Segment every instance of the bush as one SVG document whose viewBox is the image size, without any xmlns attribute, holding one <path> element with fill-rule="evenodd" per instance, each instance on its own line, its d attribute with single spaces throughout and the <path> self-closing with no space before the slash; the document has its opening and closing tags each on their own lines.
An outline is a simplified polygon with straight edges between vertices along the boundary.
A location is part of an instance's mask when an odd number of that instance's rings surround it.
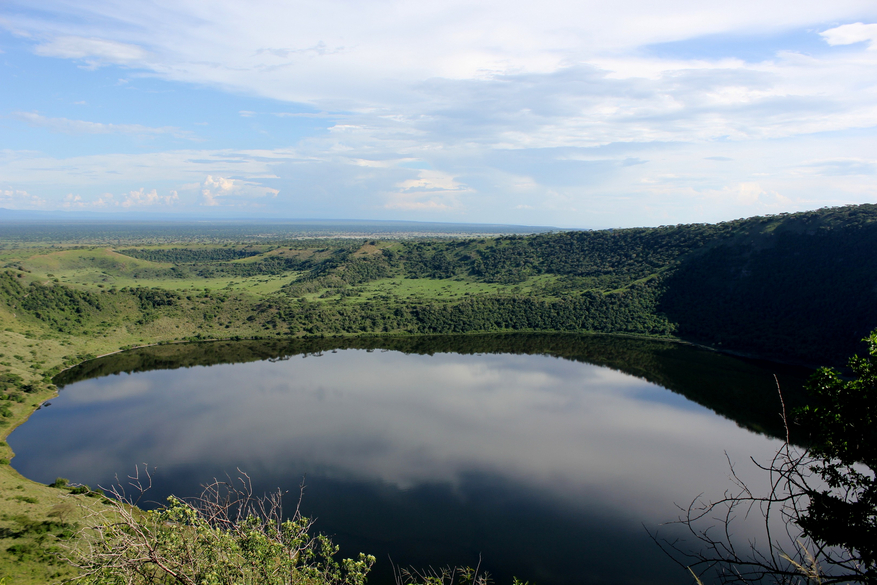
<svg viewBox="0 0 877 585">
<path fill-rule="evenodd" d="M 253 583 L 268 585 L 314 584 L 363 585 L 375 558 L 361 553 L 357 560 L 345 559 L 339 563 L 333 558 L 339 549 L 325 536 L 308 534 L 313 523 L 297 511 L 290 519 L 283 520 L 280 491 L 261 498 L 253 497 L 249 479 L 245 477 L 234 483 L 216 481 L 205 488 L 201 496 L 190 501 L 170 497 L 166 506 L 158 510 L 145 512 L 134 508 L 134 501 L 126 497 L 120 488 L 111 489 L 111 506 L 106 512 L 96 512 L 85 525 L 97 527 L 81 531 L 81 546 L 72 547 L 70 561 L 83 572 L 74 580 L 89 585 L 140 585 L 169 582 L 226 585 Z"/>
</svg>

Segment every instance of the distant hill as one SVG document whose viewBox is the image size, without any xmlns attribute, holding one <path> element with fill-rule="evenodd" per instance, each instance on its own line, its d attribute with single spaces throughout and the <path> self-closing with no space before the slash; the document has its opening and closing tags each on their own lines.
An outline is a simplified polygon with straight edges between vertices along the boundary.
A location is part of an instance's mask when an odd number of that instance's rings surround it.
<svg viewBox="0 0 877 585">
<path fill-rule="evenodd" d="M 395 238 L 441 236 L 445 237 L 474 235 L 527 234 L 547 232 L 557 228 L 542 226 L 375 220 L 274 218 L 226 218 L 187 216 L 151 213 L 112 213 L 12 210 L 0 208 L 0 224 L 5 233 L 3 239 L 31 242 L 85 242 L 129 240 L 179 242 L 208 237 L 218 239 L 246 241 L 250 242 L 309 237 L 372 237 Z"/>
</svg>

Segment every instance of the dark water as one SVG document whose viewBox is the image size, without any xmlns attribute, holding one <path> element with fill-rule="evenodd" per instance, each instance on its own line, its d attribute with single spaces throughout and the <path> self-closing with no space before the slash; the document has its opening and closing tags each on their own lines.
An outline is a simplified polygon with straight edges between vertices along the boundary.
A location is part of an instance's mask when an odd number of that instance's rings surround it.
<svg viewBox="0 0 877 585">
<path fill-rule="evenodd" d="M 802 373 L 667 343 L 605 337 L 520 335 L 425 338 L 218 343 L 150 348 L 97 360 L 62 375 L 62 394 L 11 435 L 15 467 L 27 477 L 47 483 L 59 475 L 80 483 L 108 486 L 143 462 L 154 468 L 152 498 L 195 495 L 208 480 L 245 470 L 260 490 L 289 489 L 292 506 L 305 477 L 304 513 L 317 518 L 316 529 L 331 535 L 345 557 L 364 551 L 379 557 L 371 583 L 389 581 L 389 557 L 398 565 L 480 564 L 503 584 L 513 575 L 544 585 L 571 583 L 691 583 L 687 573 L 664 556 L 645 531 L 675 517 L 675 503 L 686 504 L 701 492 L 719 495 L 729 486 L 726 453 L 737 462 L 770 455 L 777 446 L 779 404 L 772 375 L 778 370 L 791 402 Z"/>
</svg>

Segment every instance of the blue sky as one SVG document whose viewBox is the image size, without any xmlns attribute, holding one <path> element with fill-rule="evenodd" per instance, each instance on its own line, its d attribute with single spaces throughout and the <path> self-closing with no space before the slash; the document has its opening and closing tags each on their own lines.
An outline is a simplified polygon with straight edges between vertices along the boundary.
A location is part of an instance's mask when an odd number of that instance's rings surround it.
<svg viewBox="0 0 877 585">
<path fill-rule="evenodd" d="M 0 8 L 0 208 L 74 210 L 232 217 L 396 219 L 589 227 L 618 227 L 714 221 L 877 200 L 877 6 L 873 0 L 770 2 L 544 0 L 540 3 L 448 0 L 438 3 L 329 0 L 320 2 L 142 1 L 88 0 L 23 2 L 6 0 Z"/>
</svg>

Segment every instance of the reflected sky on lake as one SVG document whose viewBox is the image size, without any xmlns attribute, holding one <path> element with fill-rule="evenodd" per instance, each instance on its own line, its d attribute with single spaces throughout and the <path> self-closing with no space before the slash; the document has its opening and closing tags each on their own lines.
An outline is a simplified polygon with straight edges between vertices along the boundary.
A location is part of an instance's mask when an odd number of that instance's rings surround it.
<svg viewBox="0 0 877 585">
<path fill-rule="evenodd" d="M 751 433 L 674 393 L 611 369 L 539 355 L 408 355 L 396 352 L 345 350 L 284 360 L 115 375 L 75 383 L 10 436 L 15 466 L 25 476 L 47 483 L 59 475 L 81 483 L 110 485 L 116 475 L 124 477 L 140 462 L 155 466 L 166 476 L 194 477 L 199 473 L 233 473 L 237 467 L 256 477 L 280 478 L 293 490 L 303 476 L 335 485 L 369 485 L 398 495 L 438 487 L 460 499 L 468 498 L 475 476 L 519 490 L 522 500 L 543 502 L 570 517 L 611 518 L 611 524 L 644 534 L 640 523 L 655 524 L 676 517 L 675 503 L 686 504 L 699 493 L 720 494 L 729 486 L 726 452 L 732 460 L 746 462 L 751 455 L 764 460 L 776 450 L 777 442 Z M 188 496 L 211 477 L 196 477 Z"/>
</svg>

